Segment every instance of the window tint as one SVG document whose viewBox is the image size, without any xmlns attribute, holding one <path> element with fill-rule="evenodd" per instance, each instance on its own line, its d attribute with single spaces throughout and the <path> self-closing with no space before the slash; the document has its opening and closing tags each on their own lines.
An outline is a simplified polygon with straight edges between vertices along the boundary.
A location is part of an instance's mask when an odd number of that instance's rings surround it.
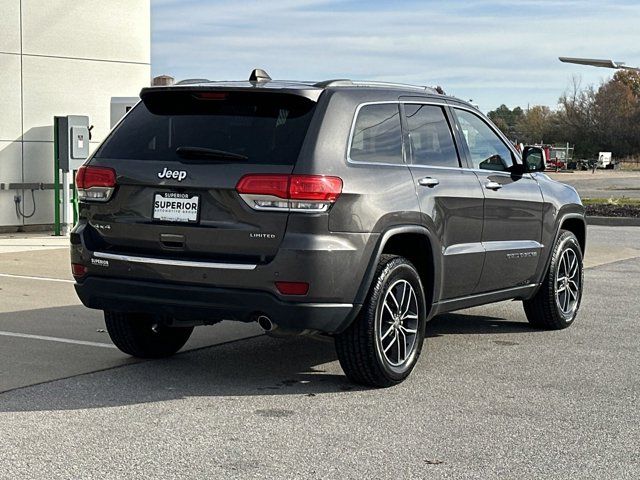
<svg viewBox="0 0 640 480">
<path fill-rule="evenodd" d="M 470 112 L 462 110 L 456 109 L 456 114 L 460 124 L 462 131 L 470 152 L 473 168 L 480 169 L 503 171 L 513 164 L 513 158 L 510 150 L 498 136 L 482 119 Z"/>
<path fill-rule="evenodd" d="M 442 107 L 430 105 L 405 104 L 405 113 L 411 141 L 412 160 L 414 164 L 435 166 L 456 167 L 460 166 L 452 135 Z"/>
<path fill-rule="evenodd" d="M 181 160 L 176 153 L 177 147 L 192 147 L 216 150 L 247 157 L 246 162 L 256 164 L 295 164 L 314 110 L 315 102 L 293 95 L 235 92 L 172 92 L 152 93 L 133 109 L 96 152 L 96 158 L 174 161 Z"/>
<path fill-rule="evenodd" d="M 359 111 L 353 134 L 350 152 L 350 158 L 355 161 L 368 162 L 401 164 L 403 160 L 402 153 L 402 140 L 399 110 L 399 104 L 385 104 L 365 105 Z"/>
</svg>

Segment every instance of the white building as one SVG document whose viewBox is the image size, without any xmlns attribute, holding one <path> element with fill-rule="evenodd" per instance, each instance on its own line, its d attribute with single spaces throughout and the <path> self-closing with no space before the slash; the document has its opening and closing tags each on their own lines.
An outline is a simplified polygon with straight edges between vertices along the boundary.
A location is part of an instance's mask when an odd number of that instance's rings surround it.
<svg viewBox="0 0 640 480">
<path fill-rule="evenodd" d="M 9 184 L 30 183 L 53 183 L 53 116 L 88 115 L 93 126 L 91 150 L 108 134 L 110 126 L 110 105 L 112 97 L 136 97 L 142 87 L 150 84 L 150 0 L 0 0 L 0 231 L 53 224 L 53 190 L 35 190 L 36 213 L 29 219 L 16 213 L 14 195 L 22 195 L 21 210 L 29 215 L 33 208 L 30 190 L 9 190 Z"/>
</svg>

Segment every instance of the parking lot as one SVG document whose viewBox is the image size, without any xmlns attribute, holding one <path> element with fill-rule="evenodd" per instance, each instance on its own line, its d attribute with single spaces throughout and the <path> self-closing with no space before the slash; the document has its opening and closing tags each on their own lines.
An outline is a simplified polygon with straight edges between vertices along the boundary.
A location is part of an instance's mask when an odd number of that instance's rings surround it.
<svg viewBox="0 0 640 480">
<path fill-rule="evenodd" d="M 530 329 L 519 302 L 504 302 L 438 317 L 429 324 L 425 350 L 412 376 L 400 386 L 384 390 L 361 389 L 348 383 L 339 367 L 331 341 L 308 338 L 271 339 L 253 325 L 227 323 L 197 329 L 182 354 L 162 361 L 136 361 L 120 353 L 109 341 L 100 312 L 85 309 L 76 298 L 69 269 L 66 240 L 34 235 L 0 237 L 0 465 L 0 478 L 328 478 L 630 478 L 640 478 L 640 347 L 638 336 L 640 273 L 640 227 L 589 227 L 585 294 L 578 321 L 566 331 L 547 332 Z"/>
<path fill-rule="evenodd" d="M 619 198 L 623 197 L 632 198 L 640 198 L 640 172 L 635 171 L 605 170 L 600 169 L 593 173 L 590 171 L 568 171 L 559 173 L 547 172 L 554 179 L 571 185 L 578 190 L 582 198 Z"/>
</svg>

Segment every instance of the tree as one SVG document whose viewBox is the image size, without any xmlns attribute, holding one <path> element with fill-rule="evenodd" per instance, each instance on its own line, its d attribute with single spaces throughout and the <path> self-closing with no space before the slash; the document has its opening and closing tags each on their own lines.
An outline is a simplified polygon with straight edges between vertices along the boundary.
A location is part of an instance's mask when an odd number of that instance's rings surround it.
<svg viewBox="0 0 640 480">
<path fill-rule="evenodd" d="M 576 156 L 587 158 L 597 157 L 599 151 L 610 151 L 617 157 L 640 153 L 640 98 L 636 92 L 640 92 L 640 76 L 636 72 L 618 71 L 609 82 L 604 82 L 597 90 L 592 86 L 581 88 L 579 80 L 574 79 L 570 88 L 560 99 L 560 108 L 558 112 L 559 127 L 565 131 L 571 142 L 576 144 Z"/>
<path fill-rule="evenodd" d="M 516 126 L 523 113 L 522 109 L 520 107 L 516 107 L 512 110 L 507 107 L 506 105 L 502 104 L 495 110 L 488 113 L 488 116 L 499 129 L 508 137 L 515 140 L 518 136 Z"/>
<path fill-rule="evenodd" d="M 636 98 L 640 98 L 640 72 L 631 70 L 618 70 L 614 75 L 612 81 L 621 83 L 625 85 L 630 88 L 633 94 Z"/>
<path fill-rule="evenodd" d="M 615 78 L 611 81 L 603 84 L 596 93 L 594 99 L 594 112 L 597 135 L 601 149 L 614 152 L 618 156 L 626 156 L 638 151 L 640 130 L 633 120 L 639 109 L 639 101 L 633 90 L 633 84 Z M 640 88 L 640 82 L 636 85 Z"/>
<path fill-rule="evenodd" d="M 525 143 L 545 143 L 550 144 L 567 142 L 575 145 L 575 158 L 596 158 L 599 151 L 611 151 L 615 157 L 620 157 L 640 154 L 640 71 L 620 70 L 608 81 L 603 83 L 597 88 L 593 86 L 582 87 L 579 77 L 574 77 L 570 85 L 559 100 L 559 108 L 554 111 L 545 106 L 533 106 L 524 112 L 519 106 L 512 110 L 503 104 L 487 115 L 510 139 Z"/>
<path fill-rule="evenodd" d="M 566 92 L 560 97 L 559 101 L 560 107 L 558 111 L 558 126 L 566 135 L 567 141 L 575 145 L 575 156 L 587 158 L 595 156 L 599 150 L 599 143 L 597 139 L 597 129 L 594 114 L 595 92 L 594 88 L 590 86 L 582 89 L 579 77 L 574 77 L 570 86 Z"/>
<path fill-rule="evenodd" d="M 520 134 L 521 141 L 525 143 L 541 143 L 550 141 L 549 136 L 551 122 L 554 114 L 549 107 L 537 105 L 530 108 L 521 116 L 516 126 L 517 130 Z"/>
</svg>

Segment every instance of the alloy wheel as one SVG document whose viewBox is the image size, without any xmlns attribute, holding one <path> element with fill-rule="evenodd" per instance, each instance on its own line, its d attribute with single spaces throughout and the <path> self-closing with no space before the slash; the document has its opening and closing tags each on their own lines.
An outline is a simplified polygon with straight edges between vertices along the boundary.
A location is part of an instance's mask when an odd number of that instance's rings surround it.
<svg viewBox="0 0 640 480">
<path fill-rule="evenodd" d="M 566 318 L 570 318 L 575 312 L 578 306 L 581 286 L 580 281 L 580 264 L 578 256 L 573 249 L 568 248 L 563 251 L 557 267 L 555 278 L 555 297 L 557 306 Z"/>
<path fill-rule="evenodd" d="M 388 364 L 394 367 L 400 367 L 409 359 L 415 349 L 418 330 L 418 300 L 413 286 L 406 280 L 402 279 L 396 281 L 387 289 L 383 298 L 382 308 L 378 315 L 376 328 L 379 351 Z"/>
</svg>

